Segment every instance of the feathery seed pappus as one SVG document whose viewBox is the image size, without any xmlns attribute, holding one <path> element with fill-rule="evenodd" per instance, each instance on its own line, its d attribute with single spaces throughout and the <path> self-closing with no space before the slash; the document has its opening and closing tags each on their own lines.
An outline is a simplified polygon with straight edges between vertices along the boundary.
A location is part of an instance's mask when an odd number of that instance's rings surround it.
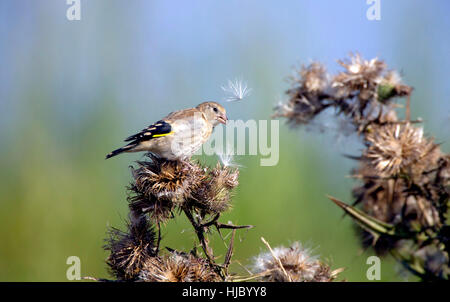
<svg viewBox="0 0 450 302">
<path fill-rule="evenodd" d="M 173 160 L 189 158 L 208 140 L 213 130 L 219 123 L 226 124 L 228 120 L 225 108 L 216 102 L 204 102 L 193 108 L 177 111 L 171 113 L 161 120 L 145 128 L 140 132 L 125 139 L 128 144 L 120 148 L 113 151 L 106 156 L 106 159 L 117 155 L 124 152 L 133 152 L 148 151 L 168 160 Z"/>
</svg>

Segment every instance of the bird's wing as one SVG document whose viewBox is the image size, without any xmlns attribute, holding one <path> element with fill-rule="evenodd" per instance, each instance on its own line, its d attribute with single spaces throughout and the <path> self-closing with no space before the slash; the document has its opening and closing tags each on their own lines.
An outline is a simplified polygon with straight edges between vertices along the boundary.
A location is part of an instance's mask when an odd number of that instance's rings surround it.
<svg viewBox="0 0 450 302">
<path fill-rule="evenodd" d="M 204 123 L 206 120 L 202 112 L 195 108 L 188 109 L 172 112 L 163 119 L 143 129 L 138 133 L 131 136 L 125 139 L 125 142 L 130 142 L 130 144 L 135 144 L 155 138 L 170 135 L 176 130 L 179 136 L 190 135 L 189 133 L 195 134 L 199 131 L 198 127 L 203 127 Z"/>
<path fill-rule="evenodd" d="M 161 120 L 145 128 L 138 133 L 131 136 L 125 139 L 125 142 L 138 143 L 144 141 L 145 141 L 158 137 L 160 137 L 168 135 L 172 133 L 172 127 L 170 123 L 163 120 Z"/>
</svg>

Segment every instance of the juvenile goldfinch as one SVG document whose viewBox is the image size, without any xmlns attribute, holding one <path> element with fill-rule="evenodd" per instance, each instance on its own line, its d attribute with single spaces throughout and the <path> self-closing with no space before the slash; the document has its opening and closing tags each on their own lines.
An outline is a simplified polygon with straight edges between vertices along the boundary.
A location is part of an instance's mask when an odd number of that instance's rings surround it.
<svg viewBox="0 0 450 302">
<path fill-rule="evenodd" d="M 196 107 L 178 111 L 171 113 L 161 120 L 147 127 L 140 132 L 125 139 L 125 142 L 130 142 L 125 146 L 113 151 L 106 156 L 106 159 L 124 152 L 133 152 L 148 151 L 168 160 L 173 160 L 189 158 L 208 140 L 213 130 L 219 123 L 226 124 L 228 120 L 225 108 L 216 102 L 205 102 L 200 104 Z"/>
</svg>

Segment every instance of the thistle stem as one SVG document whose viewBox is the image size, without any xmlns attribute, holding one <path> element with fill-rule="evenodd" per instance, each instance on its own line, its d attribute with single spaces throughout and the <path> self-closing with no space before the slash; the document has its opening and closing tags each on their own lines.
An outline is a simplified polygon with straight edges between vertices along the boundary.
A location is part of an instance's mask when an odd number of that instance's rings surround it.
<svg viewBox="0 0 450 302">
<path fill-rule="evenodd" d="M 194 228 L 195 231 L 207 259 L 210 264 L 213 265 L 215 264 L 213 259 L 212 251 L 208 244 L 208 241 L 204 234 L 205 232 L 205 227 L 202 225 L 196 222 L 192 214 L 188 209 L 184 208 L 183 207 L 183 211 L 187 217 Z"/>
</svg>

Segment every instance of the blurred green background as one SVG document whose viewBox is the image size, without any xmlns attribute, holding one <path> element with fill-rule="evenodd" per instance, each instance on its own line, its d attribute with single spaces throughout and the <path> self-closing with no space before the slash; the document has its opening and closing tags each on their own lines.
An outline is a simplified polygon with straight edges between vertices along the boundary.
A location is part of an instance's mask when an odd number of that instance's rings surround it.
<svg viewBox="0 0 450 302">
<path fill-rule="evenodd" d="M 367 4 L 364 0 L 330 1 L 153 1 L 81 0 L 81 21 L 66 20 L 67 1 L 0 0 L 0 281 L 66 281 L 67 256 L 79 256 L 83 276 L 109 277 L 104 261 L 108 254 L 102 249 L 108 226 L 123 228 L 128 212 L 125 187 L 131 179 L 129 167 L 141 154 L 128 154 L 106 161 L 104 155 L 120 145 L 122 139 L 174 110 L 193 106 L 205 100 L 222 100 L 224 95 L 220 88 L 229 79 L 242 75 L 254 92 L 246 101 L 226 104 L 230 119 L 270 119 L 272 108 L 288 87 L 285 79 L 297 64 L 318 60 L 326 64 L 331 72 L 338 70 L 336 60 L 347 56 L 350 51 L 357 51 L 367 58 L 378 57 L 402 72 L 405 82 L 415 87 L 412 114 L 425 120 L 425 132 L 435 136 L 447 153 L 449 136 L 450 3 L 445 1 L 381 1 L 381 21 L 368 21 L 366 17 Z M 341 136 L 330 116 L 325 128 L 291 130 L 282 122 L 280 128 L 280 154 L 278 166 L 260 167 L 259 156 L 240 156 L 235 159 L 243 166 L 233 208 L 221 220 L 240 224 L 253 224 L 257 228 L 240 232 L 233 259 L 245 265 L 250 264 L 253 256 L 266 250 L 260 239 L 261 235 L 274 246 L 285 245 L 298 240 L 311 247 L 334 268 L 346 267 L 343 277 L 350 281 L 366 281 L 367 259 L 372 251 L 362 251 L 351 221 L 325 197 L 327 193 L 349 202 L 354 181 L 347 177 L 354 163 L 341 154 L 359 154 L 361 147 L 355 137 Z M 195 236 L 184 218 L 180 217 L 169 223 L 163 233 L 163 246 L 189 250 Z M 382 281 L 416 280 L 403 274 L 395 262 L 387 258 L 382 261 Z M 215 239 L 214 243 L 219 254 L 225 254 L 223 244 Z M 200 159 L 212 163 L 218 160 L 214 157 Z M 236 272 L 244 271 L 235 263 Z"/>
</svg>

